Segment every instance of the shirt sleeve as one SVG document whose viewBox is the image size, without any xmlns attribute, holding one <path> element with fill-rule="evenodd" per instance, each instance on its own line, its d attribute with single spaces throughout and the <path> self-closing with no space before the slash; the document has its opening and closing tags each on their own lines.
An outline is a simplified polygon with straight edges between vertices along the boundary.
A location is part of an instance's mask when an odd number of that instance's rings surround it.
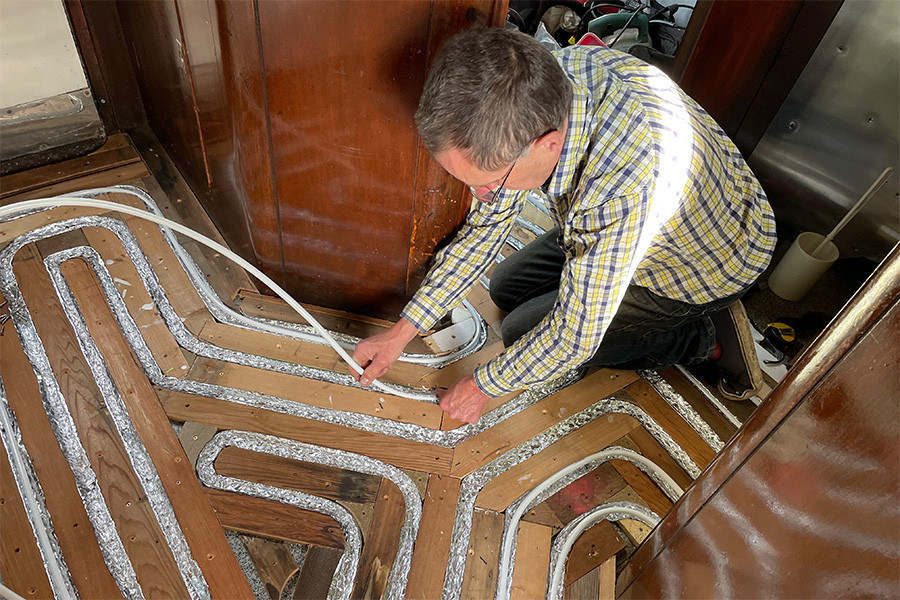
<svg viewBox="0 0 900 600">
<path fill-rule="evenodd" d="M 494 397 L 544 382 L 565 371 L 580 366 L 595 354 L 612 319 L 616 312 L 640 260 L 639 249 L 648 242 L 641 240 L 649 206 L 647 194 L 642 190 L 630 194 L 599 200 L 580 207 L 569 219 L 563 236 L 567 258 L 561 275 L 559 295 L 553 309 L 535 328 L 492 360 L 478 368 L 475 373 L 476 383 L 483 392 Z"/>
<path fill-rule="evenodd" d="M 465 297 L 495 259 L 511 230 L 520 211 L 525 192 L 509 190 L 502 190 L 495 202 L 490 204 L 479 202 L 476 208 L 470 212 L 464 225 L 450 244 L 436 255 L 435 262 L 422 285 L 401 313 L 404 318 L 422 331 L 428 330 Z"/>
</svg>

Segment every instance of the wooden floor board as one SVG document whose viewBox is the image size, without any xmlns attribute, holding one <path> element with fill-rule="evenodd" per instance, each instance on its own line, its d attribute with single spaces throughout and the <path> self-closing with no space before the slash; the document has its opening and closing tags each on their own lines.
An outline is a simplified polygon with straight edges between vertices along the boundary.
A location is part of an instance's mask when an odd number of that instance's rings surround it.
<svg viewBox="0 0 900 600">
<path fill-rule="evenodd" d="M 127 342 L 114 324 L 113 316 L 104 300 L 103 292 L 86 263 L 77 260 L 63 263 L 62 271 L 73 290 L 86 320 L 90 334 L 99 348 L 128 411 L 129 415 L 155 466 L 195 560 L 200 566 L 214 596 L 225 598 L 253 597 L 245 578 L 240 576 L 240 569 L 211 507 L 194 474 L 193 467 L 185 454 L 156 396 L 155 390 L 139 368 Z"/>
<path fill-rule="evenodd" d="M 328 330 L 363 339 L 385 331 L 392 326 L 392 322 L 367 316 L 348 313 L 342 311 L 301 303 L 304 308 L 308 311 Z M 249 316 L 303 324 L 307 324 L 305 319 L 280 298 L 243 289 L 238 291 L 239 310 Z M 430 353 L 428 346 L 424 343 L 421 336 L 416 336 L 403 350 L 408 353 Z"/>
<path fill-rule="evenodd" d="M 223 429 L 241 429 L 274 435 L 309 443 L 360 453 L 389 462 L 396 466 L 435 473 L 449 474 L 451 450 L 426 444 L 343 427 L 220 400 L 176 392 L 163 392 L 159 394 L 170 419 L 181 422 L 191 420 L 205 423 Z"/>
<path fill-rule="evenodd" d="M 265 370 L 254 367 L 199 357 L 190 371 L 189 378 L 196 381 L 265 394 L 318 407 L 364 414 L 435 429 L 439 429 L 442 413 L 440 407 L 434 404 L 364 389 L 304 378 L 294 375 Z"/>
<path fill-rule="evenodd" d="M 112 422 L 101 394 L 79 349 L 74 333 L 63 315 L 48 275 L 33 244 L 21 250 L 14 263 L 14 271 L 59 384 L 71 412 L 86 452 L 125 548 L 131 558 L 138 580 L 147 596 L 155 597 L 186 598 L 188 593 L 171 553 L 165 544 L 157 542 L 165 538 L 150 505 L 143 500 L 145 493 L 132 467 L 122 441 Z"/>
<path fill-rule="evenodd" d="M 74 477 L 56 439 L 43 407 L 37 381 L 17 336 L 8 330 L 0 338 L 0 367 L 9 404 L 16 416 L 23 440 L 44 493 L 47 510 L 52 516 L 55 532 L 62 553 L 77 590 L 82 598 L 112 598 L 121 597 L 114 580 L 106 568 L 90 521 L 80 499 Z M 9 577 L 10 570 L 3 568 L 4 578 Z M 4 486 L 4 495 L 9 493 Z"/>
<path fill-rule="evenodd" d="M 337 500 L 366 503 L 373 503 L 377 500 L 381 477 L 257 452 L 235 447 L 227 447 L 221 451 L 216 461 L 216 470 L 221 475 L 248 481 L 253 481 L 280 488 L 294 490 L 321 497 Z"/>
<path fill-rule="evenodd" d="M 516 546 L 516 559 L 514 565 L 510 595 L 511 600 L 528 600 L 545 597 L 552 539 L 554 532 L 552 528 L 531 522 L 521 521 L 518 531 Z"/>
<path fill-rule="evenodd" d="M 347 364 L 331 347 L 313 343 L 293 340 L 263 332 L 259 332 L 209 321 L 197 335 L 204 340 L 220 347 L 254 354 L 286 362 L 304 365 L 342 374 L 351 374 L 351 369 Z M 397 362 L 380 380 L 384 382 L 405 385 L 414 384 L 434 372 L 434 369 L 406 362 Z"/>
<path fill-rule="evenodd" d="M 460 486 L 460 480 L 447 475 L 431 474 L 428 479 L 421 521 L 415 551 L 413 555 L 407 588 L 407 597 L 411 599 L 428 599 L 440 597 L 443 588 L 444 572 L 440 565 L 446 565 L 450 549 L 450 543 Z"/>
<path fill-rule="evenodd" d="M 0 571 L 4 576 L 4 585 L 24 598 L 52 598 L 53 594 L 40 552 L 11 468 L 5 448 L 0 443 L 0 532 Z"/>
<path fill-rule="evenodd" d="M 187 375 L 189 365 L 172 334 L 163 321 L 154 302 L 121 244 L 108 230 L 92 227 L 83 229 L 86 238 L 92 247 L 99 252 L 110 275 L 118 285 L 123 300 L 164 375 L 175 377 L 183 377 Z M 181 281 L 161 280 L 167 289 L 173 288 L 177 289 Z"/>
<path fill-rule="evenodd" d="M 498 512 L 476 509 L 473 517 L 472 532 L 469 542 L 461 598 L 492 598 L 496 587 L 496 580 L 499 561 L 499 549 L 503 528 L 503 516 Z"/>
<path fill-rule="evenodd" d="M 208 488 L 203 488 L 221 526 L 226 529 L 289 542 L 340 549 L 344 548 L 344 537 L 339 523 L 327 515 L 298 508 L 294 506 L 236 493 Z"/>
<path fill-rule="evenodd" d="M 634 401 L 641 408 L 669 433 L 697 465 L 701 469 L 705 468 L 714 457 L 716 453 L 710 446 L 654 389 L 645 379 L 639 379 L 628 386 L 624 389 Z"/>
<path fill-rule="evenodd" d="M 369 600 L 381 598 L 385 591 L 390 571 L 396 557 L 400 539 L 400 531 L 406 515 L 406 505 L 402 494 L 395 484 L 383 478 L 377 494 L 372 519 L 364 535 L 364 544 L 351 597 Z"/>
</svg>

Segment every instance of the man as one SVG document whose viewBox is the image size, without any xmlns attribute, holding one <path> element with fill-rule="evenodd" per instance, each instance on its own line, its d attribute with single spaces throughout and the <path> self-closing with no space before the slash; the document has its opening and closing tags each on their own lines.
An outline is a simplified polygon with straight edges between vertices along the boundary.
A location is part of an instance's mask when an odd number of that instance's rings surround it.
<svg viewBox="0 0 900 600">
<path fill-rule="evenodd" d="M 364 386 L 384 373 L 418 332 L 427 330 L 464 297 L 496 257 L 524 203 L 525 191 L 542 187 L 557 227 L 501 263 L 491 278 L 492 300 L 508 314 L 502 325 L 505 351 L 447 390 L 440 404 L 451 417 L 475 423 L 490 398 L 539 384 L 577 367 L 659 368 L 721 356 L 727 376 L 720 389 L 738 399 L 753 393 L 759 375 L 745 314 L 736 301 L 767 268 L 775 242 L 774 218 L 763 191 L 736 148 L 711 118 L 660 71 L 626 54 L 603 48 L 571 47 L 552 54 L 531 37 L 503 29 L 463 31 L 443 47 L 428 77 L 416 116 L 419 133 L 431 154 L 451 174 L 470 186 L 477 202 L 454 241 L 439 253 L 426 279 L 391 330 L 359 342 L 353 357 L 366 369 L 359 380 Z"/>
</svg>

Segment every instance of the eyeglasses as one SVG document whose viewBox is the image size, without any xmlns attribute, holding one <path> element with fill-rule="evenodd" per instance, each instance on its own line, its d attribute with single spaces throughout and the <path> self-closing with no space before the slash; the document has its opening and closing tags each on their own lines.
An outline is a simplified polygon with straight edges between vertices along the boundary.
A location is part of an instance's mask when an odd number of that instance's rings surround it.
<svg viewBox="0 0 900 600">
<path fill-rule="evenodd" d="M 489 204 L 495 202 L 500 193 L 504 187 L 512 171 L 515 167 L 519 158 L 530 147 L 529 143 L 514 161 L 512 165 L 503 178 L 500 184 L 491 191 L 491 196 L 483 198 L 478 195 L 475 190 L 475 187 L 469 185 L 470 192 L 481 201 Z M 556 128 L 550 128 L 535 139 L 535 141 L 556 130 Z"/>
<path fill-rule="evenodd" d="M 490 204 L 496 201 L 499 194 L 504 187 L 512 171 L 516 166 L 518 158 L 517 158 L 501 180 L 500 184 L 490 191 L 490 196 L 484 197 L 479 196 L 473 186 L 468 186 L 472 194 L 481 201 Z"/>
</svg>

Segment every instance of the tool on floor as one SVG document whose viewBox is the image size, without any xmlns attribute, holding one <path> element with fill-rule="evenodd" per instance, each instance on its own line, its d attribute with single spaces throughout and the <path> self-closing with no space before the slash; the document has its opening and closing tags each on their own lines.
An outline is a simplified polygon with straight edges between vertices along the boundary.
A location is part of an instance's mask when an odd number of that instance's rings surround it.
<svg viewBox="0 0 900 600">
<path fill-rule="evenodd" d="M 760 345 L 775 357 L 774 361 L 764 360 L 765 364 L 772 366 L 772 365 L 785 364 L 788 358 L 788 352 L 796 340 L 796 335 L 794 329 L 789 325 L 779 321 L 767 324 L 763 332 L 763 339 Z"/>
<path fill-rule="evenodd" d="M 803 298 L 821 277 L 839 257 L 839 250 L 832 240 L 867 203 L 890 178 L 894 170 L 888 166 L 827 236 L 812 232 L 804 232 L 799 235 L 768 279 L 768 286 L 776 295 L 787 300 L 797 301 Z"/>
</svg>

